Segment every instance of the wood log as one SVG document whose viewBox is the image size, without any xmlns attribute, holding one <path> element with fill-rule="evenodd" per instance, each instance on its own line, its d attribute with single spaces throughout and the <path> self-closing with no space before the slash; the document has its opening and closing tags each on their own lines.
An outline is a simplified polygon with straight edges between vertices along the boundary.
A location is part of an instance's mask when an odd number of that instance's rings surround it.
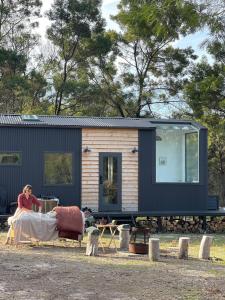
<svg viewBox="0 0 225 300">
<path fill-rule="evenodd" d="M 179 240 L 179 249 L 178 258 L 181 259 L 188 259 L 188 249 L 190 238 L 186 237 L 180 237 Z"/>
<path fill-rule="evenodd" d="M 91 227 L 87 228 L 88 235 L 88 239 L 86 249 L 86 255 L 91 256 L 97 256 L 98 254 L 98 247 L 99 233 L 100 233 L 98 229 L 94 227 Z"/>
<path fill-rule="evenodd" d="M 160 250 L 159 243 L 159 239 L 155 238 L 150 238 L 149 241 L 149 259 L 152 261 L 158 261 L 160 257 Z"/>
<path fill-rule="evenodd" d="M 120 250 L 124 251 L 128 251 L 129 247 L 130 237 L 130 226 L 128 224 L 124 224 L 119 226 L 118 225 L 119 235 L 119 246 Z"/>
<path fill-rule="evenodd" d="M 210 257 L 210 247 L 212 243 L 213 237 L 211 236 L 203 236 L 201 242 L 199 252 L 199 258 L 202 259 L 209 259 Z"/>
</svg>

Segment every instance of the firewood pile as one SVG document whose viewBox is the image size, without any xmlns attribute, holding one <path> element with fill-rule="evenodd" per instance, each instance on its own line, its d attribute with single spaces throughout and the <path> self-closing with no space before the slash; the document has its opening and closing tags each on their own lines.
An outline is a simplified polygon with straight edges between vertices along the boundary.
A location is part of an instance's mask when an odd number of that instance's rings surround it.
<svg viewBox="0 0 225 300">
<path fill-rule="evenodd" d="M 207 232 L 212 233 L 225 233 L 225 218 L 223 217 L 216 217 L 218 218 L 214 218 L 210 221 L 207 221 Z"/>
<path fill-rule="evenodd" d="M 137 222 L 137 226 L 149 228 L 151 233 L 161 232 L 186 233 L 199 233 L 201 234 L 205 232 L 212 233 L 225 233 L 225 217 L 221 217 L 207 218 L 205 225 L 203 218 L 199 217 L 170 217 L 153 218 L 153 217 L 146 218 L 142 217 L 138 217 L 136 221 Z"/>
<path fill-rule="evenodd" d="M 164 218 L 162 221 L 162 231 L 166 232 L 185 233 L 204 233 L 205 230 L 203 228 L 203 220 L 198 218 L 195 218 L 191 220 L 178 219 L 171 219 L 173 218 L 168 219 Z"/>
</svg>

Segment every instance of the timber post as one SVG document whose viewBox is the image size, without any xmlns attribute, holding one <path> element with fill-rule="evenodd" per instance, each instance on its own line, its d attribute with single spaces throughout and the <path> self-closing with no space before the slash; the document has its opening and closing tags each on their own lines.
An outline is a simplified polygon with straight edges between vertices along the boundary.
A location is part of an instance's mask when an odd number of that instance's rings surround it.
<svg viewBox="0 0 225 300">
<path fill-rule="evenodd" d="M 119 234 L 119 246 L 120 250 L 124 251 L 128 251 L 129 247 L 130 237 L 130 225 L 128 224 L 122 224 L 124 225 L 120 225 L 118 226 Z"/>
<path fill-rule="evenodd" d="M 159 240 L 158 238 L 150 238 L 149 241 L 149 259 L 152 261 L 158 261 L 160 257 L 160 253 Z"/>
<path fill-rule="evenodd" d="M 97 256 L 98 254 L 98 243 L 100 231 L 95 227 L 90 227 L 86 230 L 88 233 L 88 239 L 86 249 L 86 255 L 91 256 Z"/>
<path fill-rule="evenodd" d="M 209 259 L 210 257 L 210 248 L 212 243 L 213 237 L 211 236 L 206 236 L 205 234 L 202 238 L 199 251 L 199 258 L 202 259 Z"/>
<path fill-rule="evenodd" d="M 180 237 L 179 240 L 179 247 L 178 258 L 181 259 L 188 259 L 188 248 L 190 240 L 190 238 L 186 237 Z"/>
</svg>

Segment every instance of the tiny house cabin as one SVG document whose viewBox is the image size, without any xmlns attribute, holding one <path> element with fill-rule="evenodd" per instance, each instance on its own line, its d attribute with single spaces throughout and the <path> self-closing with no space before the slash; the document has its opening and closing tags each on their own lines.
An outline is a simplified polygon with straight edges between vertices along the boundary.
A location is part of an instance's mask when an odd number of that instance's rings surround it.
<svg viewBox="0 0 225 300">
<path fill-rule="evenodd" d="M 0 193 L 5 195 L 4 201 L 0 199 L 0 208 L 2 212 L 9 203 L 15 201 L 23 186 L 28 183 L 32 185 L 34 194 L 39 195 L 53 195 L 59 198 L 61 205 L 77 205 L 81 207 L 87 206 L 96 212 L 163 212 L 167 211 L 176 212 L 207 210 L 207 128 L 191 121 L 124 118 L 99 118 L 52 116 L 0 115 Z"/>
</svg>

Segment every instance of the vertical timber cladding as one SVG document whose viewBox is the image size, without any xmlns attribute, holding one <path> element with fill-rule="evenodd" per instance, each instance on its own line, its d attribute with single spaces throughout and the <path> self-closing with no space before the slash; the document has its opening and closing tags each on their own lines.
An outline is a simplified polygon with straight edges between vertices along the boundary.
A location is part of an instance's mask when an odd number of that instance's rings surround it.
<svg viewBox="0 0 225 300">
<path fill-rule="evenodd" d="M 88 152 L 82 152 L 82 207 L 88 206 L 95 211 L 98 211 L 99 203 L 99 152 L 122 152 L 122 211 L 138 211 L 138 153 L 131 153 L 134 147 L 138 148 L 138 129 L 107 129 L 84 128 L 82 131 L 82 149 L 87 147 L 92 151 Z"/>
</svg>

